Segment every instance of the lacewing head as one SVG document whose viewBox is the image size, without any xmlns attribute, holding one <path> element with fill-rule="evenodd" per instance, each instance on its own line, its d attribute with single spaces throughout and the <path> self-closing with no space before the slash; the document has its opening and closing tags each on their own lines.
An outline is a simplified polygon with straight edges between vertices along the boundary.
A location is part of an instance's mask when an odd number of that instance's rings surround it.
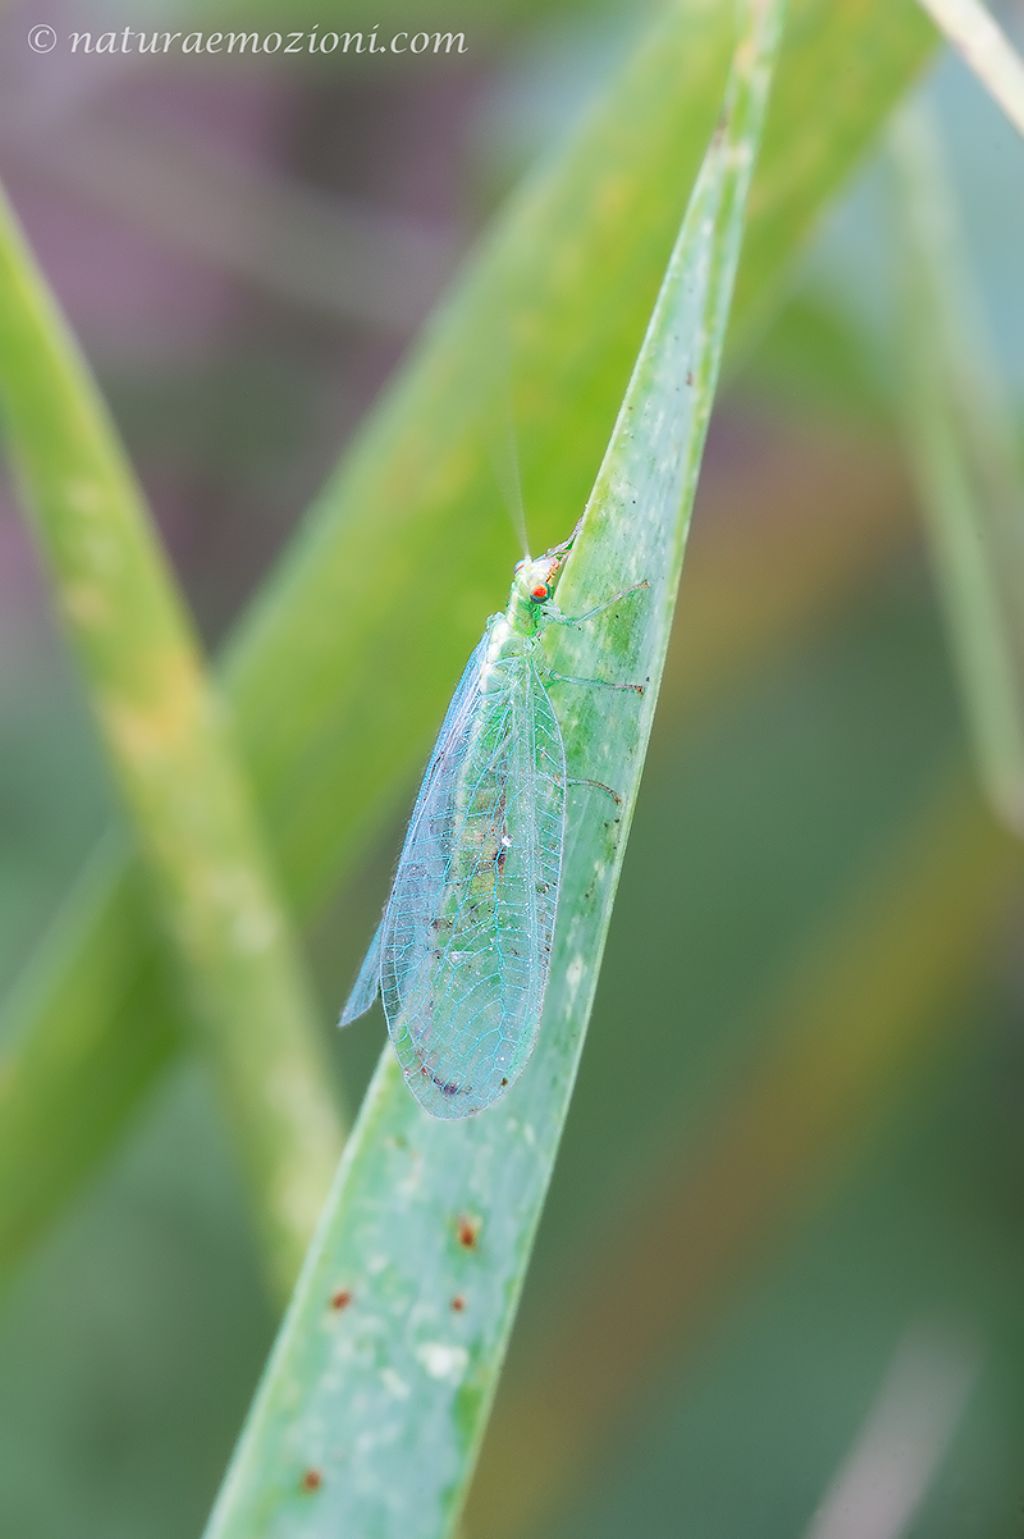
<svg viewBox="0 0 1024 1539">
<path fill-rule="evenodd" d="M 582 522 L 582 517 L 567 540 L 551 548 L 540 557 L 527 557 L 518 563 L 515 569 L 515 583 L 520 595 L 534 605 L 543 605 L 552 598 L 567 557 L 577 536 Z"/>
</svg>

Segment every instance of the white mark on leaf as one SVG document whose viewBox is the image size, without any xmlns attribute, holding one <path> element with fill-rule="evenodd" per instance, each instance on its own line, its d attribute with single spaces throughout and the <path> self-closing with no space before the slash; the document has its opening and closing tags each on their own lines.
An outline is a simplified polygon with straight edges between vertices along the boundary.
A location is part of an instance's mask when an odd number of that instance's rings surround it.
<svg viewBox="0 0 1024 1539">
<path fill-rule="evenodd" d="M 438 1342 L 427 1342 L 417 1348 L 416 1355 L 430 1376 L 437 1379 L 457 1380 L 464 1372 L 468 1362 L 468 1351 L 465 1347 Z"/>
</svg>

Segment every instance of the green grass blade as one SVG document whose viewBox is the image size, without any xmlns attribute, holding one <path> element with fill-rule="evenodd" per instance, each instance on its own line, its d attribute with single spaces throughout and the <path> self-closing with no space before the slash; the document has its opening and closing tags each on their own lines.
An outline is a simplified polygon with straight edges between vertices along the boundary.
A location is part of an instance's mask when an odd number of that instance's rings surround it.
<svg viewBox="0 0 1024 1539">
<path fill-rule="evenodd" d="M 0 393 L 11 455 L 19 475 L 27 512 L 135 830 L 153 896 L 199 1021 L 250 1189 L 272 1276 L 284 1292 L 293 1281 L 340 1150 L 340 1134 L 316 1040 L 315 1009 L 263 852 L 220 709 L 205 681 L 199 651 L 113 428 L 6 204 L 0 200 Z"/>
<path fill-rule="evenodd" d="M 1021 520 L 1024 473 L 1012 411 L 1000 385 L 998 368 L 986 345 L 984 324 L 958 240 L 956 213 L 943 169 L 938 142 L 926 116 L 905 114 L 894 137 L 906 258 L 902 300 L 908 378 L 903 397 L 908 449 L 916 478 L 951 647 L 980 774 L 994 807 L 1010 827 L 1024 835 L 1024 626 L 1020 598 L 1024 588 L 1024 525 Z"/>
<path fill-rule="evenodd" d="M 685 187 L 718 111 L 734 11 L 719 0 L 675 0 L 589 124 L 516 203 L 319 500 L 282 571 L 272 580 L 230 651 L 225 687 L 289 897 L 304 915 L 316 910 L 402 796 L 481 618 L 495 603 L 495 579 L 512 547 L 495 498 L 489 430 L 495 403 L 482 398 L 478 357 L 498 326 L 511 337 L 512 392 L 535 543 L 564 532 L 565 510 L 583 502 L 674 236 L 666 186 Z M 0 1253 L 24 1248 L 48 1223 L 110 1144 L 179 1044 L 174 999 L 162 984 L 148 916 L 136 902 L 128 852 L 111 846 L 17 990 L 0 1075 Z M 750 205 L 750 220 L 734 310 L 737 337 L 748 334 L 806 233 L 928 55 L 935 31 L 917 10 L 882 0 L 796 0 Z M 457 547 L 466 603 L 453 613 L 445 585 L 423 581 L 435 560 Z M 418 690 L 395 710 L 378 680 L 416 656 Z M 134 1031 L 138 998 L 147 1000 L 148 1033 Z M 65 1129 L 58 1148 L 49 1135 L 55 1121 Z"/>
<path fill-rule="evenodd" d="M 721 357 L 753 159 L 758 146 L 783 7 L 775 0 L 760 0 L 750 8 L 723 119 L 702 168 L 559 594 L 567 613 L 580 613 L 606 595 L 646 578 L 651 587 L 625 611 L 617 608 L 559 639 L 554 666 L 577 677 L 649 678 L 646 696 L 564 688 L 557 701 L 572 773 L 597 776 L 624 796 L 618 811 L 599 790 L 578 795 L 570 807 L 562 892 L 540 1043 L 519 1085 L 491 1111 L 455 1124 L 430 1120 L 412 1100 L 392 1052 L 386 1049 L 208 1531 L 208 1539 L 368 1533 L 404 1539 L 440 1539 L 457 1520 L 491 1402 L 575 1079 L 660 682 L 703 444 Z"/>
<path fill-rule="evenodd" d="M 922 5 L 1019 132 L 1024 133 L 1024 64 L 1004 33 L 981 0 L 918 0 Z"/>
</svg>

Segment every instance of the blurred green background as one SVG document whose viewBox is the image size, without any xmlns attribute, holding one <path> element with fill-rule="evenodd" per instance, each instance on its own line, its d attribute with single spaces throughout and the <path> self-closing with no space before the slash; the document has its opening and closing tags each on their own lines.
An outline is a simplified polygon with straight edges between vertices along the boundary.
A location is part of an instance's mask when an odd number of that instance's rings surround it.
<svg viewBox="0 0 1024 1539">
<path fill-rule="evenodd" d="M 469 1535 L 731 1539 L 880 1533 L 1013 1539 L 1024 1530 L 1024 1442 L 1020 891 L 988 890 L 971 852 L 994 836 L 975 804 L 968 748 L 893 411 L 898 375 L 890 176 L 871 162 L 808 248 L 783 308 L 730 378 L 712 427 L 672 654 L 584 1065 L 467 1525 Z M 11 197 L 115 411 L 206 639 L 215 646 L 286 540 L 297 517 L 501 197 L 595 88 L 640 19 L 636 7 L 520 4 L 465 9 L 466 56 L 373 64 L 112 59 L 30 61 L 23 34 L 46 13 L 22 6 L 0 30 L 0 147 Z M 0 1535 L 25 1539 L 171 1539 L 201 1526 L 275 1328 L 204 1071 L 176 1068 L 96 1185 L 6 1286 L 0 1316 Z M 0 982 L 12 983 L 116 808 L 83 701 L 8 489 L 0 535 Z M 1024 394 L 1024 312 L 1019 297 L 1024 151 L 975 83 L 948 61 L 929 78 L 989 324 L 1018 407 Z M 380 1048 L 375 1028 L 327 1032 L 384 890 L 399 826 L 310 935 L 328 1039 L 354 1103 Z M 906 1519 L 887 1529 L 836 1525 L 874 1499 Z M 382 689 L 415 689 L 416 657 Z M 866 1056 L 851 1022 L 879 1040 Z M 250 4 L 246 25 L 276 23 Z"/>
</svg>

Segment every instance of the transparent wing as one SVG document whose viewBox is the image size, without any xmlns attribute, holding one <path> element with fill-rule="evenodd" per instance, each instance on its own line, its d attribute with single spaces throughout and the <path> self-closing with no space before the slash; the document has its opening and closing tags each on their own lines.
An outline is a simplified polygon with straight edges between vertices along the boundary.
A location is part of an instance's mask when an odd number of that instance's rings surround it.
<svg viewBox="0 0 1024 1539">
<path fill-rule="evenodd" d="M 494 615 L 489 618 L 481 639 L 468 660 L 448 707 L 424 773 L 407 829 L 405 844 L 407 846 L 422 806 L 435 777 L 463 732 L 466 719 L 472 715 L 480 686 L 480 673 L 493 625 L 502 616 Z"/>
<path fill-rule="evenodd" d="M 384 920 L 381 957 L 381 990 L 394 1046 L 413 1093 L 429 1113 L 446 1118 L 465 1116 L 495 1101 L 521 1072 L 535 1041 L 547 979 L 560 876 L 564 819 L 565 769 L 562 737 L 552 707 L 531 660 L 523 655 L 497 664 L 484 690 L 476 685 L 459 720 L 451 723 L 451 739 L 424 791 L 407 838 Z"/>
<path fill-rule="evenodd" d="M 370 1009 L 379 991 L 380 975 L 380 959 L 383 924 L 383 918 L 375 932 L 349 995 L 342 1010 L 338 1023 L 339 1027 L 345 1027 L 358 1019 Z"/>
<path fill-rule="evenodd" d="M 410 830 L 414 824 L 427 791 L 453 737 L 453 727 L 457 727 L 476 695 L 481 664 L 493 617 L 470 657 L 450 702 L 424 774 L 410 820 Z M 383 930 L 383 918 L 374 934 L 339 1019 L 338 1026 L 345 1027 L 361 1017 L 371 1008 L 379 990 L 381 945 Z"/>
</svg>

